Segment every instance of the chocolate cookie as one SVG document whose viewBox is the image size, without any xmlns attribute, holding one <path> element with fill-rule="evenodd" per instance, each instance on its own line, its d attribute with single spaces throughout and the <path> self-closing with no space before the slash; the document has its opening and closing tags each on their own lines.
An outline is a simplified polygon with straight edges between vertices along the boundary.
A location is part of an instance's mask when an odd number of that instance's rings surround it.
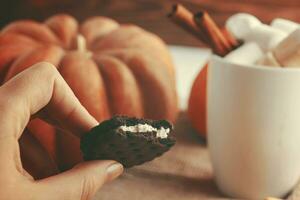
<svg viewBox="0 0 300 200">
<path fill-rule="evenodd" d="M 93 128 L 81 138 L 81 148 L 85 160 L 97 160 L 95 159 L 104 160 L 108 159 L 111 160 L 115 160 L 123 164 L 123 166 L 127 168 L 144 163 L 144 162 L 152 160 L 170 149 L 175 144 L 175 140 L 171 133 L 174 127 L 166 120 L 152 120 L 132 118 L 124 116 L 116 116 L 111 119 L 104 121 L 97 126 Z"/>
</svg>

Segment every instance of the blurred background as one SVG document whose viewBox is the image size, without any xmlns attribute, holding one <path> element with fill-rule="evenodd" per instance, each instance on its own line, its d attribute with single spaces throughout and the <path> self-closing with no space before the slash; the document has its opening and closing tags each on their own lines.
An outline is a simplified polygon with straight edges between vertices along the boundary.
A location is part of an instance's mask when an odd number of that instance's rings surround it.
<svg viewBox="0 0 300 200">
<path fill-rule="evenodd" d="M 199 41 L 189 34 L 186 34 L 182 29 L 178 28 L 165 17 L 171 8 L 172 4 L 177 3 L 181 3 L 193 11 L 203 9 L 209 12 L 218 24 L 222 26 L 227 18 L 234 13 L 239 12 L 247 12 L 255 15 L 263 21 L 267 23 L 274 17 L 281 17 L 300 22 L 300 16 L 299 12 L 300 4 L 300 0 L 286 0 L 282 1 L 274 0 L 183 0 L 179 1 L 173 0 L 1 0 L 0 7 L 0 26 L 2 27 L 9 22 L 17 19 L 26 18 L 30 18 L 42 20 L 58 12 L 68 13 L 74 16 L 80 20 L 82 20 L 90 16 L 98 15 L 102 15 L 110 17 L 122 23 L 134 23 L 144 28 L 157 34 L 170 44 L 174 44 L 198 46 L 202 45 Z"/>
</svg>

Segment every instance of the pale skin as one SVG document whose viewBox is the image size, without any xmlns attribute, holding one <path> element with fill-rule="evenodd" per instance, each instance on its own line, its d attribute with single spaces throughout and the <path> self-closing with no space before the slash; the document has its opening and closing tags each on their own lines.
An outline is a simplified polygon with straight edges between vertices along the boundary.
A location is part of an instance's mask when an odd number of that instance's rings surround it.
<svg viewBox="0 0 300 200">
<path fill-rule="evenodd" d="M 31 117 L 39 117 L 54 125 L 67 130 L 79 136 L 99 123 L 88 112 L 80 103 L 72 91 L 64 80 L 54 66 L 45 62 L 37 64 L 22 72 L 0 87 L 0 187 L 0 200 L 20 199 L 25 200 L 53 200 L 57 199 L 64 200 L 87 200 L 92 198 L 99 188 L 105 183 L 117 178 L 123 171 L 122 165 L 114 161 L 96 161 L 84 162 L 67 171 L 54 176 L 39 180 L 34 180 L 23 168 L 20 158 L 19 145 L 18 141 Z"/>
</svg>

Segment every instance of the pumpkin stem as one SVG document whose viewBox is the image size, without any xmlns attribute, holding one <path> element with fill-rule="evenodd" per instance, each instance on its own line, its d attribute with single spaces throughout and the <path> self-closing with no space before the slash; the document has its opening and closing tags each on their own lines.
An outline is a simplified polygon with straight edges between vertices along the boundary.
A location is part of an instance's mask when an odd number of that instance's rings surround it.
<svg viewBox="0 0 300 200">
<path fill-rule="evenodd" d="M 86 41 L 84 37 L 82 37 L 84 36 L 80 34 L 78 35 L 77 36 L 77 50 L 81 52 L 85 52 L 87 50 L 86 45 Z"/>
<path fill-rule="evenodd" d="M 84 53 L 86 53 L 88 57 L 91 57 L 92 55 L 93 54 L 89 51 L 88 51 L 86 43 L 86 40 L 83 35 L 79 34 L 77 36 L 77 51 Z"/>
</svg>

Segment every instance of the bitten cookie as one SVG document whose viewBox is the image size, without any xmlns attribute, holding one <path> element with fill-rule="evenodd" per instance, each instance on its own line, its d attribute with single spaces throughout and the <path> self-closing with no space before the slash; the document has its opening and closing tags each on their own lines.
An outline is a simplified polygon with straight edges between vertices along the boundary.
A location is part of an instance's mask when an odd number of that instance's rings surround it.
<svg viewBox="0 0 300 200">
<path fill-rule="evenodd" d="M 105 160 L 115 160 L 123 164 L 124 167 L 128 168 L 133 166 L 142 164 L 155 158 L 160 156 L 171 148 L 175 143 L 175 139 L 172 135 L 173 126 L 167 120 L 152 120 L 132 118 L 124 116 L 116 116 L 108 120 L 104 121 L 97 126 L 91 129 L 91 131 L 84 135 L 81 139 L 81 150 L 85 160 L 94 160 L 98 159 Z"/>
</svg>

